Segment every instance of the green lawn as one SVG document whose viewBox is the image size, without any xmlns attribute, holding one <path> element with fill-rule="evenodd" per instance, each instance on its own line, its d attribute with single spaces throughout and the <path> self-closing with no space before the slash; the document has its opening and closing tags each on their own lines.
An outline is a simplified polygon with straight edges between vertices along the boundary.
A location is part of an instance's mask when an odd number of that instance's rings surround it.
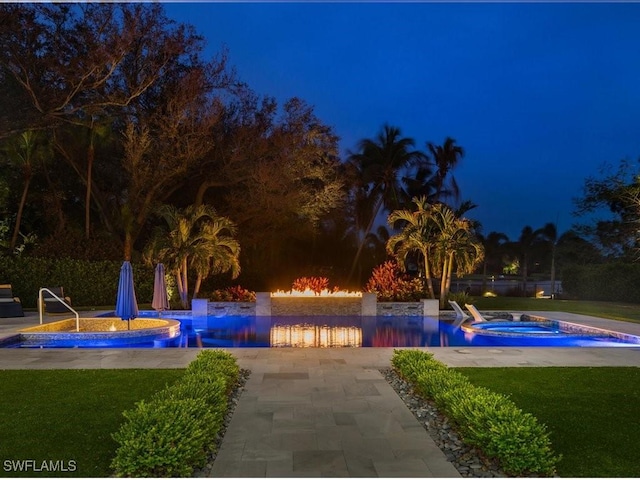
<svg viewBox="0 0 640 480">
<path fill-rule="evenodd" d="M 507 395 L 524 411 L 532 414 L 549 428 L 554 450 L 564 455 L 558 466 L 558 474 L 562 477 L 640 477 L 640 464 L 638 450 L 640 443 L 640 431 L 638 420 L 640 416 L 640 368 L 626 367 L 553 367 L 535 368 L 460 368 L 456 369 L 469 377 L 473 383 Z"/>
<path fill-rule="evenodd" d="M 122 412 L 133 407 L 135 402 L 149 397 L 182 375 L 185 370 L 125 369 L 120 370 L 0 370 L 0 460 L 2 464 L 1 475 L 10 477 L 25 476 L 29 477 L 52 476 L 107 477 L 111 475 L 109 466 L 117 446 L 111 437 L 123 421 Z M 7 461 L 34 460 L 40 467 L 43 461 L 61 461 L 67 466 L 71 460 L 78 466 L 74 472 L 41 472 L 27 471 L 22 474 L 7 468 Z"/>
<path fill-rule="evenodd" d="M 515 297 L 473 297 L 472 302 L 479 310 L 490 311 L 559 311 L 589 315 L 605 318 L 636 323 L 640 323 L 640 305 L 631 303 L 588 301 L 576 300 L 542 299 Z"/>
</svg>

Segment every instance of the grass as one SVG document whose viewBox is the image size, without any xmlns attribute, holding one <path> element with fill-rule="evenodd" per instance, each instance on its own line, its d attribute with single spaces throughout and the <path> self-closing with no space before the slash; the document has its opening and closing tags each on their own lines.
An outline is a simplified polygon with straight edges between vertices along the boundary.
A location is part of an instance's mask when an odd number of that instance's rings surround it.
<svg viewBox="0 0 640 480">
<path fill-rule="evenodd" d="M 640 477 L 640 466 L 637 449 L 640 444 L 640 430 L 637 425 L 640 414 L 640 368 L 628 367 L 554 367 L 528 368 L 455 368 L 470 378 L 473 383 L 507 395 L 524 411 L 532 414 L 549 428 L 554 450 L 564 456 L 558 465 L 558 475 L 562 477 Z"/>
<path fill-rule="evenodd" d="M 177 379 L 185 371 L 178 369 L 123 369 L 119 370 L 0 370 L 0 384 L 2 388 L 0 398 L 0 457 L 3 467 L 0 471 L 1 476 L 48 476 L 107 477 L 112 474 L 109 467 L 117 446 L 111 437 L 123 421 L 122 412 L 133 407 L 136 402 L 149 397 Z M 77 469 L 72 472 L 25 472 L 7 471 L 6 464 L 8 460 L 35 460 L 38 466 L 44 461 L 76 462 Z"/>
<path fill-rule="evenodd" d="M 492 311 L 558 311 L 588 315 L 604 318 L 635 323 L 640 323 L 640 305 L 631 303 L 590 301 L 576 300 L 544 299 L 498 296 L 500 297 L 473 297 L 472 302 L 479 310 Z"/>
</svg>

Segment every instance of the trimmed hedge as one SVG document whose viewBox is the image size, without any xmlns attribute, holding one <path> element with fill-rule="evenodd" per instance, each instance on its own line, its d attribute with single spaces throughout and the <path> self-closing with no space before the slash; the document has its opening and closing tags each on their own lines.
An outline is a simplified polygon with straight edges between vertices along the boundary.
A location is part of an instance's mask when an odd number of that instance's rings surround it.
<svg viewBox="0 0 640 480">
<path fill-rule="evenodd" d="M 562 273 L 562 284 L 564 293 L 572 297 L 584 300 L 609 301 L 620 301 L 634 303 L 640 303 L 640 290 L 636 287 L 640 282 L 640 265 L 629 263 L 610 263 L 606 264 L 584 265 L 575 265 L 564 269 Z"/>
<path fill-rule="evenodd" d="M 223 425 L 229 395 L 238 381 L 240 371 L 232 354 L 219 350 L 202 350 L 177 382 L 156 393 L 149 402 L 139 401 L 134 409 L 124 412 L 125 421 L 113 438 L 119 445 L 111 465 L 117 477 L 187 477 L 192 475 L 195 468 L 200 468 L 204 466 L 215 439 Z"/>
<path fill-rule="evenodd" d="M 432 400 L 449 418 L 456 426 L 465 442 L 482 450 L 485 455 L 497 459 L 506 473 L 518 476 L 526 475 L 547 476 L 555 476 L 556 466 L 561 457 L 553 453 L 546 427 L 530 414 L 522 412 L 508 397 L 471 384 L 467 377 L 434 359 L 432 353 L 416 350 L 396 350 L 392 358 L 393 367 L 401 377 L 413 384 L 416 393 Z"/>
<path fill-rule="evenodd" d="M 122 261 L 87 261 L 83 260 L 1 256 L 0 261 L 0 283 L 10 283 L 16 296 L 20 297 L 24 307 L 36 308 L 39 289 L 43 287 L 63 286 L 65 294 L 71 298 L 73 306 L 90 306 L 115 305 L 120 272 Z M 138 263 L 133 263 L 134 286 L 138 303 L 151 303 L 153 296 L 154 272 L 153 267 Z"/>
</svg>

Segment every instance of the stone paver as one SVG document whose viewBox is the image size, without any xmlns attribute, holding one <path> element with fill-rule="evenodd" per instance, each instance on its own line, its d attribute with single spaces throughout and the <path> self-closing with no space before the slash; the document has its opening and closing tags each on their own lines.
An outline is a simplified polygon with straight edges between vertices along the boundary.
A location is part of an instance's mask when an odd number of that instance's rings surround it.
<svg viewBox="0 0 640 480">
<path fill-rule="evenodd" d="M 250 352 L 251 359 L 241 358 L 244 351 L 234 350 L 238 355 L 239 363 L 252 371 L 210 475 L 229 477 L 241 475 L 242 462 L 266 461 L 266 476 L 298 476 L 432 477 L 432 467 L 442 477 L 456 477 L 460 476 L 381 375 L 377 368 L 387 365 L 392 349 L 388 349 L 380 366 L 380 353 L 349 349 L 330 350 L 262 349 Z M 280 365 L 279 369 L 274 372 L 274 364 Z"/>
<path fill-rule="evenodd" d="M 254 349 L 229 349 L 241 367 L 252 371 L 215 461 L 211 475 L 223 477 L 461 477 L 381 375 L 379 369 L 388 367 L 394 348 L 329 349 L 258 348 Z M 617 348 L 582 348 L 444 347 L 428 348 L 438 360 L 452 366 L 640 366 L 640 346 Z M 175 348 L 171 349 L 51 349 L 0 349 L 0 369 L 144 368 L 183 368 L 196 357 L 199 349 Z M 640 335 L 640 325 L 577 315 L 544 312 L 544 316 Z M 16 328 L 38 323 L 38 318 L 32 316 L 21 319 L 0 319 L 0 335 L 10 335 Z"/>
</svg>

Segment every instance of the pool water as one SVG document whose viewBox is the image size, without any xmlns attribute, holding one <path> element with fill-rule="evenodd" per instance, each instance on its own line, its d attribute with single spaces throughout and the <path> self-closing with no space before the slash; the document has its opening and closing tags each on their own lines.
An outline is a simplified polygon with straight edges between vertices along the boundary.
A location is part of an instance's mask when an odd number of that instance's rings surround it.
<svg viewBox="0 0 640 480">
<path fill-rule="evenodd" d="M 534 322 L 529 322 L 520 324 L 511 322 L 507 323 L 507 324 L 501 322 L 497 323 L 476 324 L 475 327 L 487 333 L 495 332 L 502 333 L 506 333 L 536 335 L 556 335 L 564 333 L 561 330 L 550 325 L 540 323 L 535 325 L 530 324 Z"/>
<path fill-rule="evenodd" d="M 517 332 L 513 331 L 503 334 L 490 333 L 493 324 L 474 324 L 488 330 L 485 335 L 480 331 L 470 332 L 453 326 L 451 322 L 441 321 L 436 318 L 408 317 L 370 317 L 352 316 L 328 317 L 318 316 L 256 317 L 250 316 L 212 317 L 194 317 L 169 311 L 163 317 L 176 319 L 181 322 L 181 335 L 172 339 L 151 340 L 133 344 L 103 344 L 44 343 L 30 344 L 18 341 L 3 347 L 60 348 L 84 347 L 89 348 L 174 348 L 207 347 L 213 348 L 300 347 L 334 348 L 343 347 L 472 347 L 476 346 L 531 347 L 539 346 L 570 347 L 640 347 L 640 337 L 631 341 L 597 332 L 593 335 L 562 333 L 544 326 L 515 325 L 519 322 L 500 322 L 501 324 L 510 323 Z M 157 316 L 157 312 L 140 312 L 140 318 Z"/>
</svg>

